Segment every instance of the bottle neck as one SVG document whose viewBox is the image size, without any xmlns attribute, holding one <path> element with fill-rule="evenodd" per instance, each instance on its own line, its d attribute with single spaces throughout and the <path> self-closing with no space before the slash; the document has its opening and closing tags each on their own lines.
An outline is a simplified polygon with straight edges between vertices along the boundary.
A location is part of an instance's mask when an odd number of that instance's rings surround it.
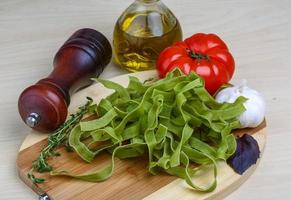
<svg viewBox="0 0 291 200">
<path fill-rule="evenodd" d="M 136 0 L 139 2 L 147 4 L 155 3 L 161 1 L 159 0 Z"/>
</svg>

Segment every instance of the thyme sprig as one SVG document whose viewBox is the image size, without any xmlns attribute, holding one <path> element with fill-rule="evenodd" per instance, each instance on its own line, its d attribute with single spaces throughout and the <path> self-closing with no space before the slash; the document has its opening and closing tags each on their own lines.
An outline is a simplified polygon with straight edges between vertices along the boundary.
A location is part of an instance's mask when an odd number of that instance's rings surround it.
<svg viewBox="0 0 291 200">
<path fill-rule="evenodd" d="M 75 125 L 79 123 L 85 114 L 89 112 L 92 105 L 93 100 L 89 97 L 87 97 L 87 101 L 85 105 L 81 106 L 76 113 L 70 115 L 69 119 L 62 125 L 57 129 L 55 133 L 54 133 L 48 137 L 48 142 L 47 146 L 42 149 L 37 159 L 33 161 L 31 170 L 29 171 L 27 175 L 30 180 L 35 184 L 43 183 L 45 180 L 41 178 L 37 178 L 32 172 L 36 171 L 40 173 L 47 172 L 53 171 L 53 167 L 46 161 L 50 157 L 57 156 L 61 155 L 55 150 L 62 145 L 69 146 L 66 142 L 70 132 Z"/>
</svg>

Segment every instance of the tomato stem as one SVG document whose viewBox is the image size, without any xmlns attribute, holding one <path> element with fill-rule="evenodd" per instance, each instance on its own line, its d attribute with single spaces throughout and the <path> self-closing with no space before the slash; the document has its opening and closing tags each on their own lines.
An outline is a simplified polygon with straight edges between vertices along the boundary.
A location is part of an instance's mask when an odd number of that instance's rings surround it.
<svg viewBox="0 0 291 200">
<path fill-rule="evenodd" d="M 204 60 L 202 59 L 209 61 L 210 59 L 208 55 L 202 55 L 204 54 L 193 52 L 195 51 L 188 50 L 189 56 L 194 59 L 200 60 Z"/>
</svg>

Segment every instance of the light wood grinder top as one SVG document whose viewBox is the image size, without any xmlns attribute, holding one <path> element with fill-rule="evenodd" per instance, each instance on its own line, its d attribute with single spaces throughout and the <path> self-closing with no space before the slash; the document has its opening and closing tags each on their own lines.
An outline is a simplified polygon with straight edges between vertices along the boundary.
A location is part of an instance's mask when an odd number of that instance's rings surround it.
<svg viewBox="0 0 291 200">
<path fill-rule="evenodd" d="M 106 37 L 96 30 L 90 29 L 80 29 L 73 34 L 63 45 L 56 54 L 54 60 L 54 69 L 48 77 L 40 80 L 35 84 L 25 89 L 21 94 L 19 98 L 18 105 L 19 112 L 23 121 L 30 127 L 41 132 L 52 132 L 65 122 L 68 113 L 67 109 L 70 102 L 70 96 L 78 90 L 91 84 L 90 78 L 99 76 L 110 61 L 112 56 L 112 51 L 111 46 Z"/>
</svg>

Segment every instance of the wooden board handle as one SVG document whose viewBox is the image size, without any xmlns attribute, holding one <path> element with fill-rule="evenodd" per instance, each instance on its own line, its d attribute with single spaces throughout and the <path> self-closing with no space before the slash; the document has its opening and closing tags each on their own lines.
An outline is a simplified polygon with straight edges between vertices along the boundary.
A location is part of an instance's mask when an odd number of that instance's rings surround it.
<svg viewBox="0 0 291 200">
<path fill-rule="evenodd" d="M 61 124 L 65 122 L 67 115 L 67 108 L 70 102 L 70 96 L 78 90 L 91 84 L 90 78 L 99 76 L 110 61 L 112 56 L 112 51 L 111 46 L 106 37 L 96 30 L 90 29 L 81 29 L 74 33 L 64 44 L 59 50 L 55 56 L 54 61 L 54 68 L 49 76 L 39 81 L 35 84 L 25 89 L 19 97 L 18 106 L 19 112 L 24 122 L 33 129 L 43 132 L 51 132 L 58 128 Z"/>
</svg>

